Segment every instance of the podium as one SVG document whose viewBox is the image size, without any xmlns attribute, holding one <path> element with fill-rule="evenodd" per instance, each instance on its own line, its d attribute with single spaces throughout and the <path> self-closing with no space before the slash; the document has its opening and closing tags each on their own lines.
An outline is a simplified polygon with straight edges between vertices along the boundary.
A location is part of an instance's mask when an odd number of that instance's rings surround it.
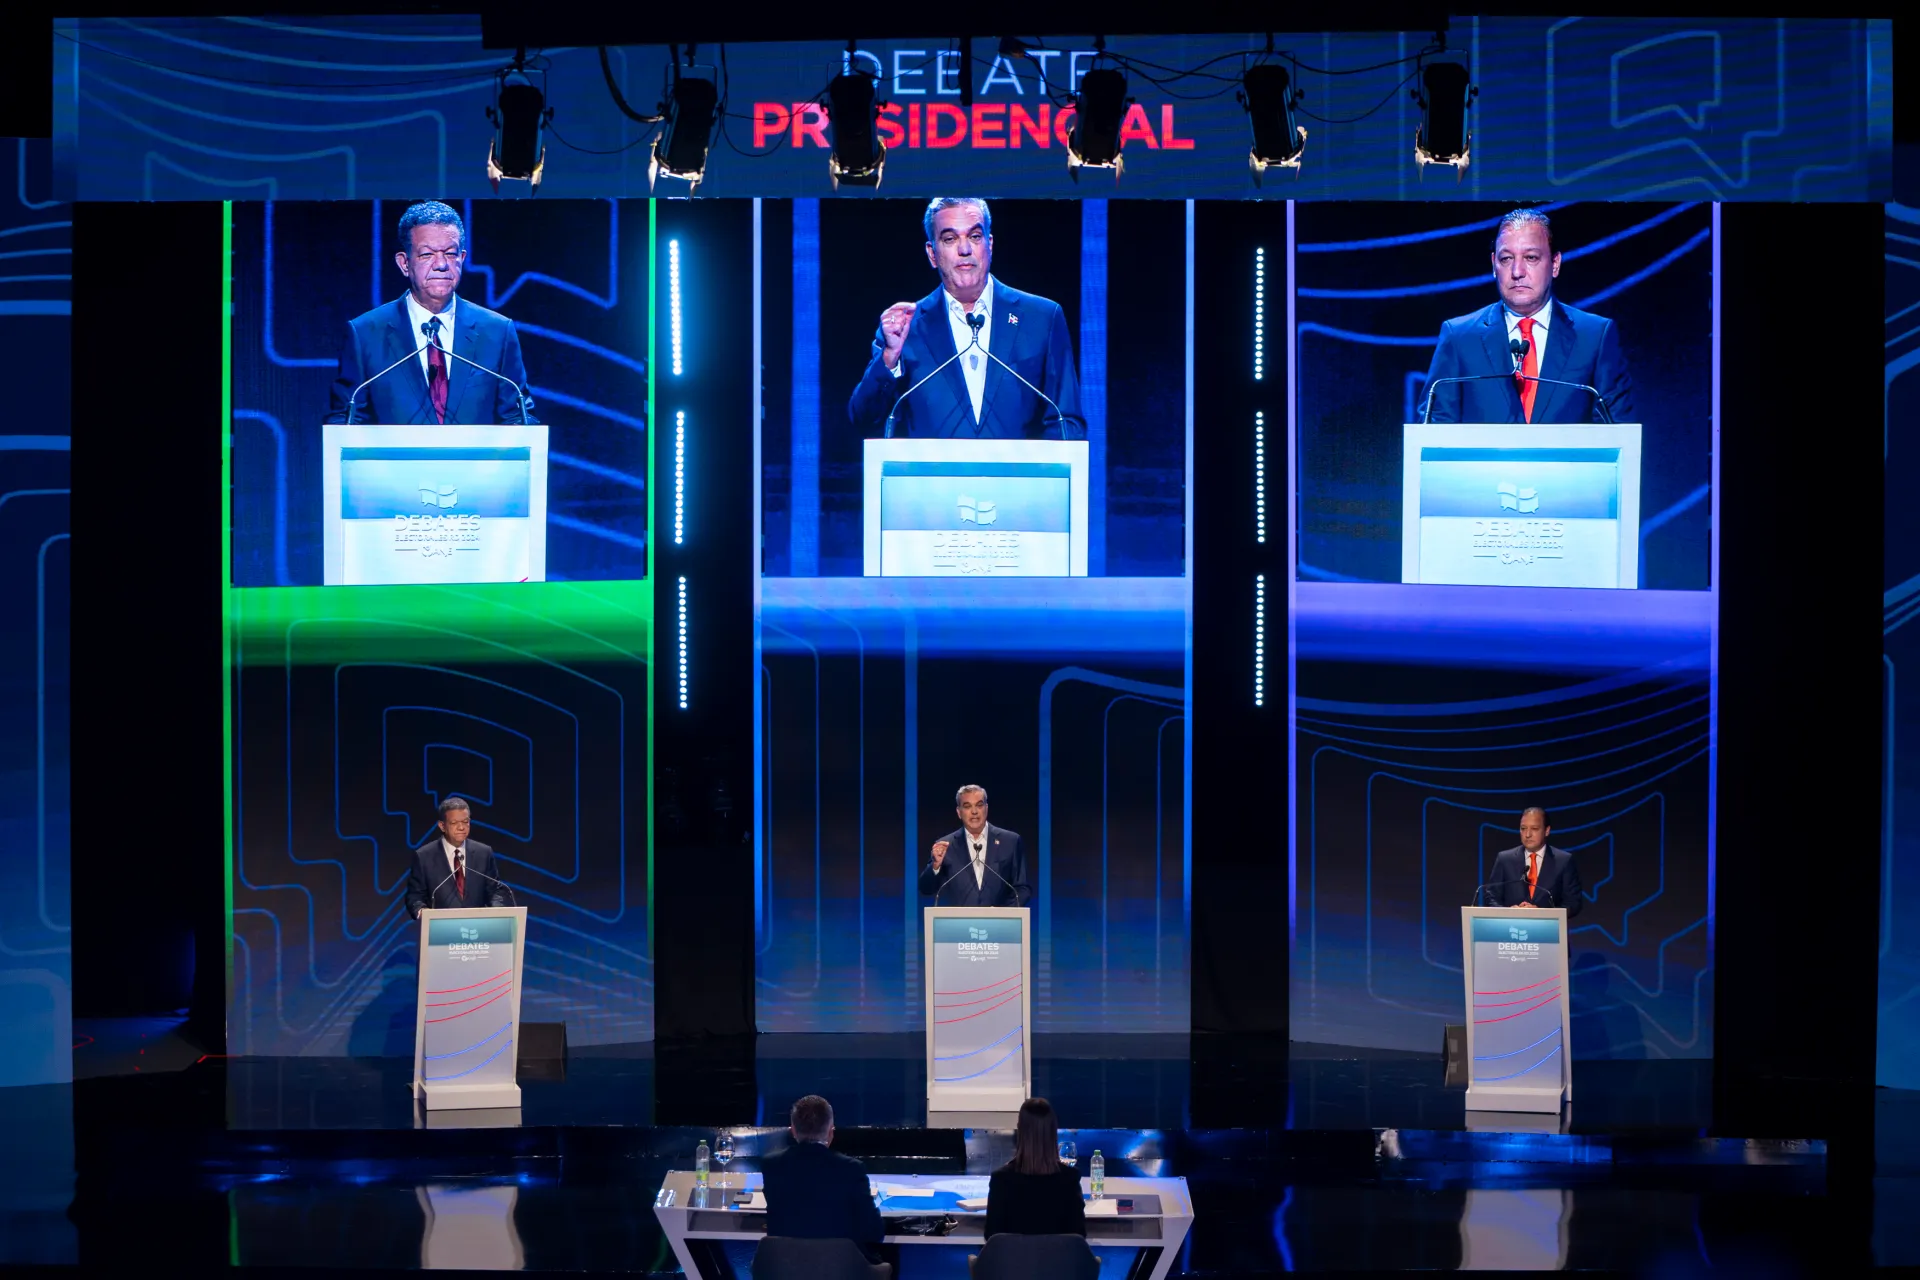
<svg viewBox="0 0 1920 1280">
<path fill-rule="evenodd" d="M 1462 907 L 1469 1077 L 1466 1110 L 1558 1113 L 1563 1102 L 1571 1100 L 1570 1027 L 1567 949 L 1568 926 L 1565 909 Z"/>
<path fill-rule="evenodd" d="M 545 580 L 549 427 L 545 424 L 481 426 L 328 424 L 323 427 L 324 585 L 509 582 Z"/>
<path fill-rule="evenodd" d="M 928 1126 L 1012 1128 L 1020 1106 L 1031 1094 L 1030 910 L 1026 908 L 937 907 L 924 908 Z"/>
<path fill-rule="evenodd" d="M 516 1079 L 526 911 L 525 907 L 426 909 L 420 915 L 417 1024 L 413 1093 L 428 1109 L 519 1107 L 522 1095 Z"/>
<path fill-rule="evenodd" d="M 1641 427 L 1637 424 L 1405 424 L 1403 433 L 1403 583 L 1606 588 L 1637 588 L 1639 577 Z"/>
<path fill-rule="evenodd" d="M 1087 441 L 923 439 L 867 439 L 864 457 L 864 575 L 869 576 L 1087 576 L 1089 446 Z"/>
</svg>

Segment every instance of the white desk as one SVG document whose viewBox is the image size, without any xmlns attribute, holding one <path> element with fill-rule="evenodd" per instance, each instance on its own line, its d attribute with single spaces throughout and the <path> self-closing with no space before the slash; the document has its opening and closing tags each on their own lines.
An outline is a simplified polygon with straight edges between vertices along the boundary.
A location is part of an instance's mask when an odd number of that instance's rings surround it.
<svg viewBox="0 0 1920 1280">
<path fill-rule="evenodd" d="M 1110 1216 L 1088 1215 L 1088 1240 L 1097 1255 L 1105 1247 L 1154 1251 L 1146 1268 L 1135 1273 L 1156 1280 L 1167 1278 L 1193 1223 L 1193 1210 L 1185 1178 L 1107 1178 L 1106 1199 L 1133 1199 L 1137 1211 Z M 702 1200 L 689 1169 L 668 1172 L 653 1207 L 683 1272 L 690 1278 L 704 1275 L 688 1246 L 688 1241 L 757 1239 L 765 1235 L 765 1211 L 730 1204 L 736 1191 L 761 1189 L 760 1174 L 736 1169 L 728 1178 L 729 1187 L 709 1186 Z M 985 1209 L 959 1209 L 957 1199 L 986 1197 L 989 1179 L 984 1175 L 873 1175 L 869 1181 L 876 1186 L 933 1190 L 934 1197 L 890 1197 L 879 1201 L 883 1219 L 950 1216 L 956 1225 L 944 1236 L 888 1232 L 885 1242 L 902 1246 L 948 1246 L 977 1251 L 984 1242 Z"/>
</svg>

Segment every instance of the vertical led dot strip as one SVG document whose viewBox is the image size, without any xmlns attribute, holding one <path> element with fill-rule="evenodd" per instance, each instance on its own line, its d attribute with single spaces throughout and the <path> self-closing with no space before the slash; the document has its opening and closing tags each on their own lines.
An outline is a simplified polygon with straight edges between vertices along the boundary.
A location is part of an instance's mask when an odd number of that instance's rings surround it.
<svg viewBox="0 0 1920 1280">
<path fill-rule="evenodd" d="M 682 316 L 679 242 L 676 238 L 669 242 L 669 293 L 671 372 L 676 378 L 683 372 L 682 347 Z"/>
<path fill-rule="evenodd" d="M 1266 603 L 1265 592 L 1265 574 L 1256 575 L 1254 627 L 1253 700 L 1255 707 L 1264 706 L 1264 644 Z"/>
<path fill-rule="evenodd" d="M 676 546 L 683 544 L 684 523 L 685 437 L 685 411 L 676 411 L 674 447 L 674 511 L 673 540 Z"/>
<path fill-rule="evenodd" d="M 1254 447 L 1255 521 L 1256 541 L 1263 545 L 1266 541 L 1266 497 L 1265 474 L 1264 433 L 1265 422 L 1264 411 L 1257 410 L 1255 416 Z"/>
<path fill-rule="evenodd" d="M 688 606 L 688 579 L 683 575 L 678 578 L 678 608 L 677 612 L 678 646 L 678 706 L 684 711 L 689 705 Z"/>
<path fill-rule="evenodd" d="M 1253 332 L 1253 376 L 1256 381 L 1264 380 L 1264 293 L 1265 289 L 1264 272 L 1265 265 L 1264 248 L 1256 248 L 1254 285 Z M 676 369 L 678 373 L 677 286 L 675 307 L 676 327 L 675 331 Z"/>
</svg>

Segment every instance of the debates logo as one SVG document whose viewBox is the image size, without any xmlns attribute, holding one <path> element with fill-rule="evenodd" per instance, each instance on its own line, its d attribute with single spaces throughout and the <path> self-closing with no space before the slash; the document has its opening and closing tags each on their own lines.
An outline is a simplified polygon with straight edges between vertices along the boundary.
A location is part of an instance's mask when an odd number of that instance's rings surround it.
<svg viewBox="0 0 1920 1280">
<path fill-rule="evenodd" d="M 977 927 L 969 926 L 969 937 L 974 940 L 979 941 L 983 941 L 987 939 L 989 933 L 986 929 Z"/>
<path fill-rule="evenodd" d="M 479 936 L 479 931 L 477 927 L 465 926 L 460 926 L 460 936 L 466 940 L 476 940 Z"/>
<path fill-rule="evenodd" d="M 1510 937 L 1513 941 L 1520 942 L 1525 942 L 1528 938 L 1528 930 L 1522 927 L 1516 926 L 1509 926 L 1509 933 Z"/>
<path fill-rule="evenodd" d="M 458 501 L 457 487 L 451 486 L 436 489 L 430 486 L 422 485 L 420 489 L 421 504 L 444 510 L 456 506 Z"/>
<path fill-rule="evenodd" d="M 993 524 L 997 516 L 997 508 L 995 502 L 984 500 L 977 501 L 972 496 L 961 494 L 957 500 L 960 521 L 975 523 L 982 526 Z"/>
<path fill-rule="evenodd" d="M 1499 503 L 1502 509 L 1516 511 L 1523 514 L 1529 514 L 1539 510 L 1540 502 L 1536 488 L 1503 482 L 1497 485 L 1497 492 Z"/>
</svg>

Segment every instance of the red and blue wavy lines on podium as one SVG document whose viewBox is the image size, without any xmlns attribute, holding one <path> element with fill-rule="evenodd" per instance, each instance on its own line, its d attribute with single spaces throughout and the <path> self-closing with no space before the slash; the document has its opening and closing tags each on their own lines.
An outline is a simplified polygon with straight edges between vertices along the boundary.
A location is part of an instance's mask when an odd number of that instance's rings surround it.
<svg viewBox="0 0 1920 1280">
<path fill-rule="evenodd" d="M 461 1056 L 479 1048 L 510 1029 L 512 1024 L 508 1022 L 487 1036 L 464 1048 L 442 1054 L 424 1055 L 422 1062 L 438 1061 Z"/>
<path fill-rule="evenodd" d="M 1500 1076 L 1486 1077 L 1475 1077 L 1473 1083 L 1478 1084 L 1488 1084 L 1516 1078 L 1525 1075 L 1539 1067 L 1561 1052 L 1561 1046 L 1557 1045 L 1543 1057 L 1529 1066 L 1519 1071 Z"/>
<path fill-rule="evenodd" d="M 986 1075 L 1007 1061 L 1016 1053 L 1020 1052 L 1022 1045 L 1017 1043 L 987 1068 L 960 1076 L 934 1076 L 935 1082 L 946 1083 L 960 1082 Z M 934 1057 L 935 1062 L 957 1061 L 987 1052 L 1002 1044 L 1022 1031 L 1019 1025 L 992 1042 L 964 1053 Z"/>
<path fill-rule="evenodd" d="M 984 998 L 988 1001 L 995 1001 L 984 1008 L 956 1017 L 935 1020 L 935 1025 L 944 1025 L 965 1021 L 994 1011 L 1019 998 L 1023 993 L 1023 986 L 1017 985 L 1012 988 Z M 948 1008 L 963 1008 L 983 1001 L 970 1001 L 955 1005 L 935 1005 L 936 1011 Z"/>
<path fill-rule="evenodd" d="M 513 984 L 510 976 L 502 974 L 504 981 L 498 986 L 458 1000 L 428 1003 L 427 1009 L 448 1008 L 477 1001 L 481 1002 L 458 1012 L 425 1019 L 426 1023 L 431 1024 L 453 1020 L 479 1011 L 511 992 Z M 454 994 L 451 992 L 431 992 L 428 994 Z M 482 983 L 474 985 L 486 986 Z"/>
<path fill-rule="evenodd" d="M 468 1068 L 443 1075 L 422 1077 L 424 1082 L 438 1082 L 456 1079 L 480 1070 L 495 1060 L 513 1046 L 513 1042 L 510 1038 L 485 1059 Z M 438 1055 L 438 1058 L 454 1057 L 480 1047 L 509 1028 L 509 1023 L 476 1044 L 454 1054 Z"/>
<path fill-rule="evenodd" d="M 428 991 L 424 994 L 438 995 L 443 994 L 457 994 L 464 991 L 469 991 L 479 987 L 489 985 L 509 976 L 512 970 L 510 969 L 501 973 L 465 987 L 452 989 Z"/>
<path fill-rule="evenodd" d="M 1473 1060 L 1477 1062 L 1482 1061 L 1495 1061 L 1519 1055 L 1539 1046 L 1560 1033 L 1560 1028 L 1556 1026 L 1544 1036 L 1528 1045 L 1502 1054 L 1484 1055 L 1476 1056 Z"/>
<path fill-rule="evenodd" d="M 937 991 L 933 994 L 937 997 L 967 995 L 989 990 L 993 988 L 1003 986 L 1006 982 L 1018 981 L 1020 973 L 1014 973 L 994 983 L 979 987 L 957 991 Z"/>
<path fill-rule="evenodd" d="M 1539 998 L 1528 996 L 1522 1000 L 1488 1005 L 1475 1005 L 1475 1011 L 1509 1007 L 1513 1004 L 1527 1004 L 1527 1007 L 1512 1013 L 1490 1018 L 1475 1018 L 1476 1025 L 1500 1022 L 1523 1016 L 1559 999 L 1563 993 L 1557 985 L 1552 990 L 1538 994 Z"/>
<path fill-rule="evenodd" d="M 1519 994 L 1547 984 L 1557 982 L 1561 979 L 1556 975 L 1522 987 L 1503 991 L 1474 991 L 1475 996 L 1506 995 Z"/>
</svg>

